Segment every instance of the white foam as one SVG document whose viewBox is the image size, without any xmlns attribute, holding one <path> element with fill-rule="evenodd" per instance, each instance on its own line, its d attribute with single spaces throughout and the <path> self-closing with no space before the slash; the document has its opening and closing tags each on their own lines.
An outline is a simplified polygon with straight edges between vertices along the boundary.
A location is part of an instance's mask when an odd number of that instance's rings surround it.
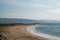
<svg viewBox="0 0 60 40">
<path fill-rule="evenodd" d="M 37 33 L 35 30 L 34 26 L 30 27 L 28 27 L 27 30 L 29 32 L 35 35 L 36 35 L 46 38 L 50 40 L 60 40 L 60 38 L 58 37 L 53 36 L 42 33 Z"/>
</svg>

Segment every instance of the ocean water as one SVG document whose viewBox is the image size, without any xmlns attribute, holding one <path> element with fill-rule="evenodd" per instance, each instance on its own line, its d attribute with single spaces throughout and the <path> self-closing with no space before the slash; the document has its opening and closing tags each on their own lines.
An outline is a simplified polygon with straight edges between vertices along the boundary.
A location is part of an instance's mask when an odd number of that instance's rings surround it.
<svg viewBox="0 0 60 40">
<path fill-rule="evenodd" d="M 40 37 L 48 38 L 50 40 L 60 40 L 60 26 L 56 25 L 38 25 L 30 27 L 29 28 L 28 26 L 27 31 L 35 35 L 42 36 Z"/>
<path fill-rule="evenodd" d="M 60 26 L 56 26 L 52 25 L 53 26 L 45 25 L 40 25 L 37 27 L 35 27 L 35 29 L 39 34 L 39 32 L 46 33 L 46 34 L 55 36 L 60 37 Z"/>
</svg>

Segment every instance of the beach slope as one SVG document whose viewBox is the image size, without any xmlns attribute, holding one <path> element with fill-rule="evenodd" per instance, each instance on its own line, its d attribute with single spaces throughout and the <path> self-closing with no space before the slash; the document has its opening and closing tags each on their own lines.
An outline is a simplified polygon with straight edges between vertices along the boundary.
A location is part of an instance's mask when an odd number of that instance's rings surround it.
<svg viewBox="0 0 60 40">
<path fill-rule="evenodd" d="M 26 31 L 27 27 L 31 27 L 33 25 L 16 25 L 14 26 L 0 26 L 0 39 L 3 40 L 48 40 L 46 39 L 41 37 L 30 33 L 28 31 L 27 33 L 27 29 Z"/>
</svg>

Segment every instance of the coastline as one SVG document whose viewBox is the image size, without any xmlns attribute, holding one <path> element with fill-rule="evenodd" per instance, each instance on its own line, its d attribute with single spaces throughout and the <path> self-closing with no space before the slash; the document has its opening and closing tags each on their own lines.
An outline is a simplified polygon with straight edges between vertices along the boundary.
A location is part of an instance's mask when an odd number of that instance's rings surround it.
<svg viewBox="0 0 60 40">
<path fill-rule="evenodd" d="M 27 29 L 28 27 L 31 27 L 35 25 L 16 25 L 16 26 L 7 26 L 5 27 L 3 26 L 3 27 L 0 27 L 0 35 L 3 35 L 3 37 L 2 38 L 5 40 L 6 39 L 6 40 L 49 40 L 45 38 L 33 34 L 27 31 Z M 5 38 L 5 39 L 4 38 Z"/>
<path fill-rule="evenodd" d="M 34 26 L 30 27 L 29 28 L 28 26 L 27 31 L 33 34 L 41 37 L 46 38 L 50 40 L 60 40 L 60 38 L 55 36 L 50 35 L 39 32 L 38 34 L 34 28 Z M 30 29 L 31 29 L 31 30 L 30 31 Z"/>
</svg>

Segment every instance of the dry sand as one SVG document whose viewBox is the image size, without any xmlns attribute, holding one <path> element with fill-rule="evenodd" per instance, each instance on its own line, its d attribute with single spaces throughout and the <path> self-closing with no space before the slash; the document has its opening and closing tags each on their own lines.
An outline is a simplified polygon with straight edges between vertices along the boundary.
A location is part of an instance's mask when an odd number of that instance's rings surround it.
<svg viewBox="0 0 60 40">
<path fill-rule="evenodd" d="M 2 39 L 3 40 L 48 40 L 45 38 L 43 38 L 39 36 L 32 34 L 26 31 L 27 26 L 28 27 L 31 27 L 33 25 L 16 25 L 14 26 L 3 26 L 1 27 L 0 25 L 0 40 Z"/>
</svg>

